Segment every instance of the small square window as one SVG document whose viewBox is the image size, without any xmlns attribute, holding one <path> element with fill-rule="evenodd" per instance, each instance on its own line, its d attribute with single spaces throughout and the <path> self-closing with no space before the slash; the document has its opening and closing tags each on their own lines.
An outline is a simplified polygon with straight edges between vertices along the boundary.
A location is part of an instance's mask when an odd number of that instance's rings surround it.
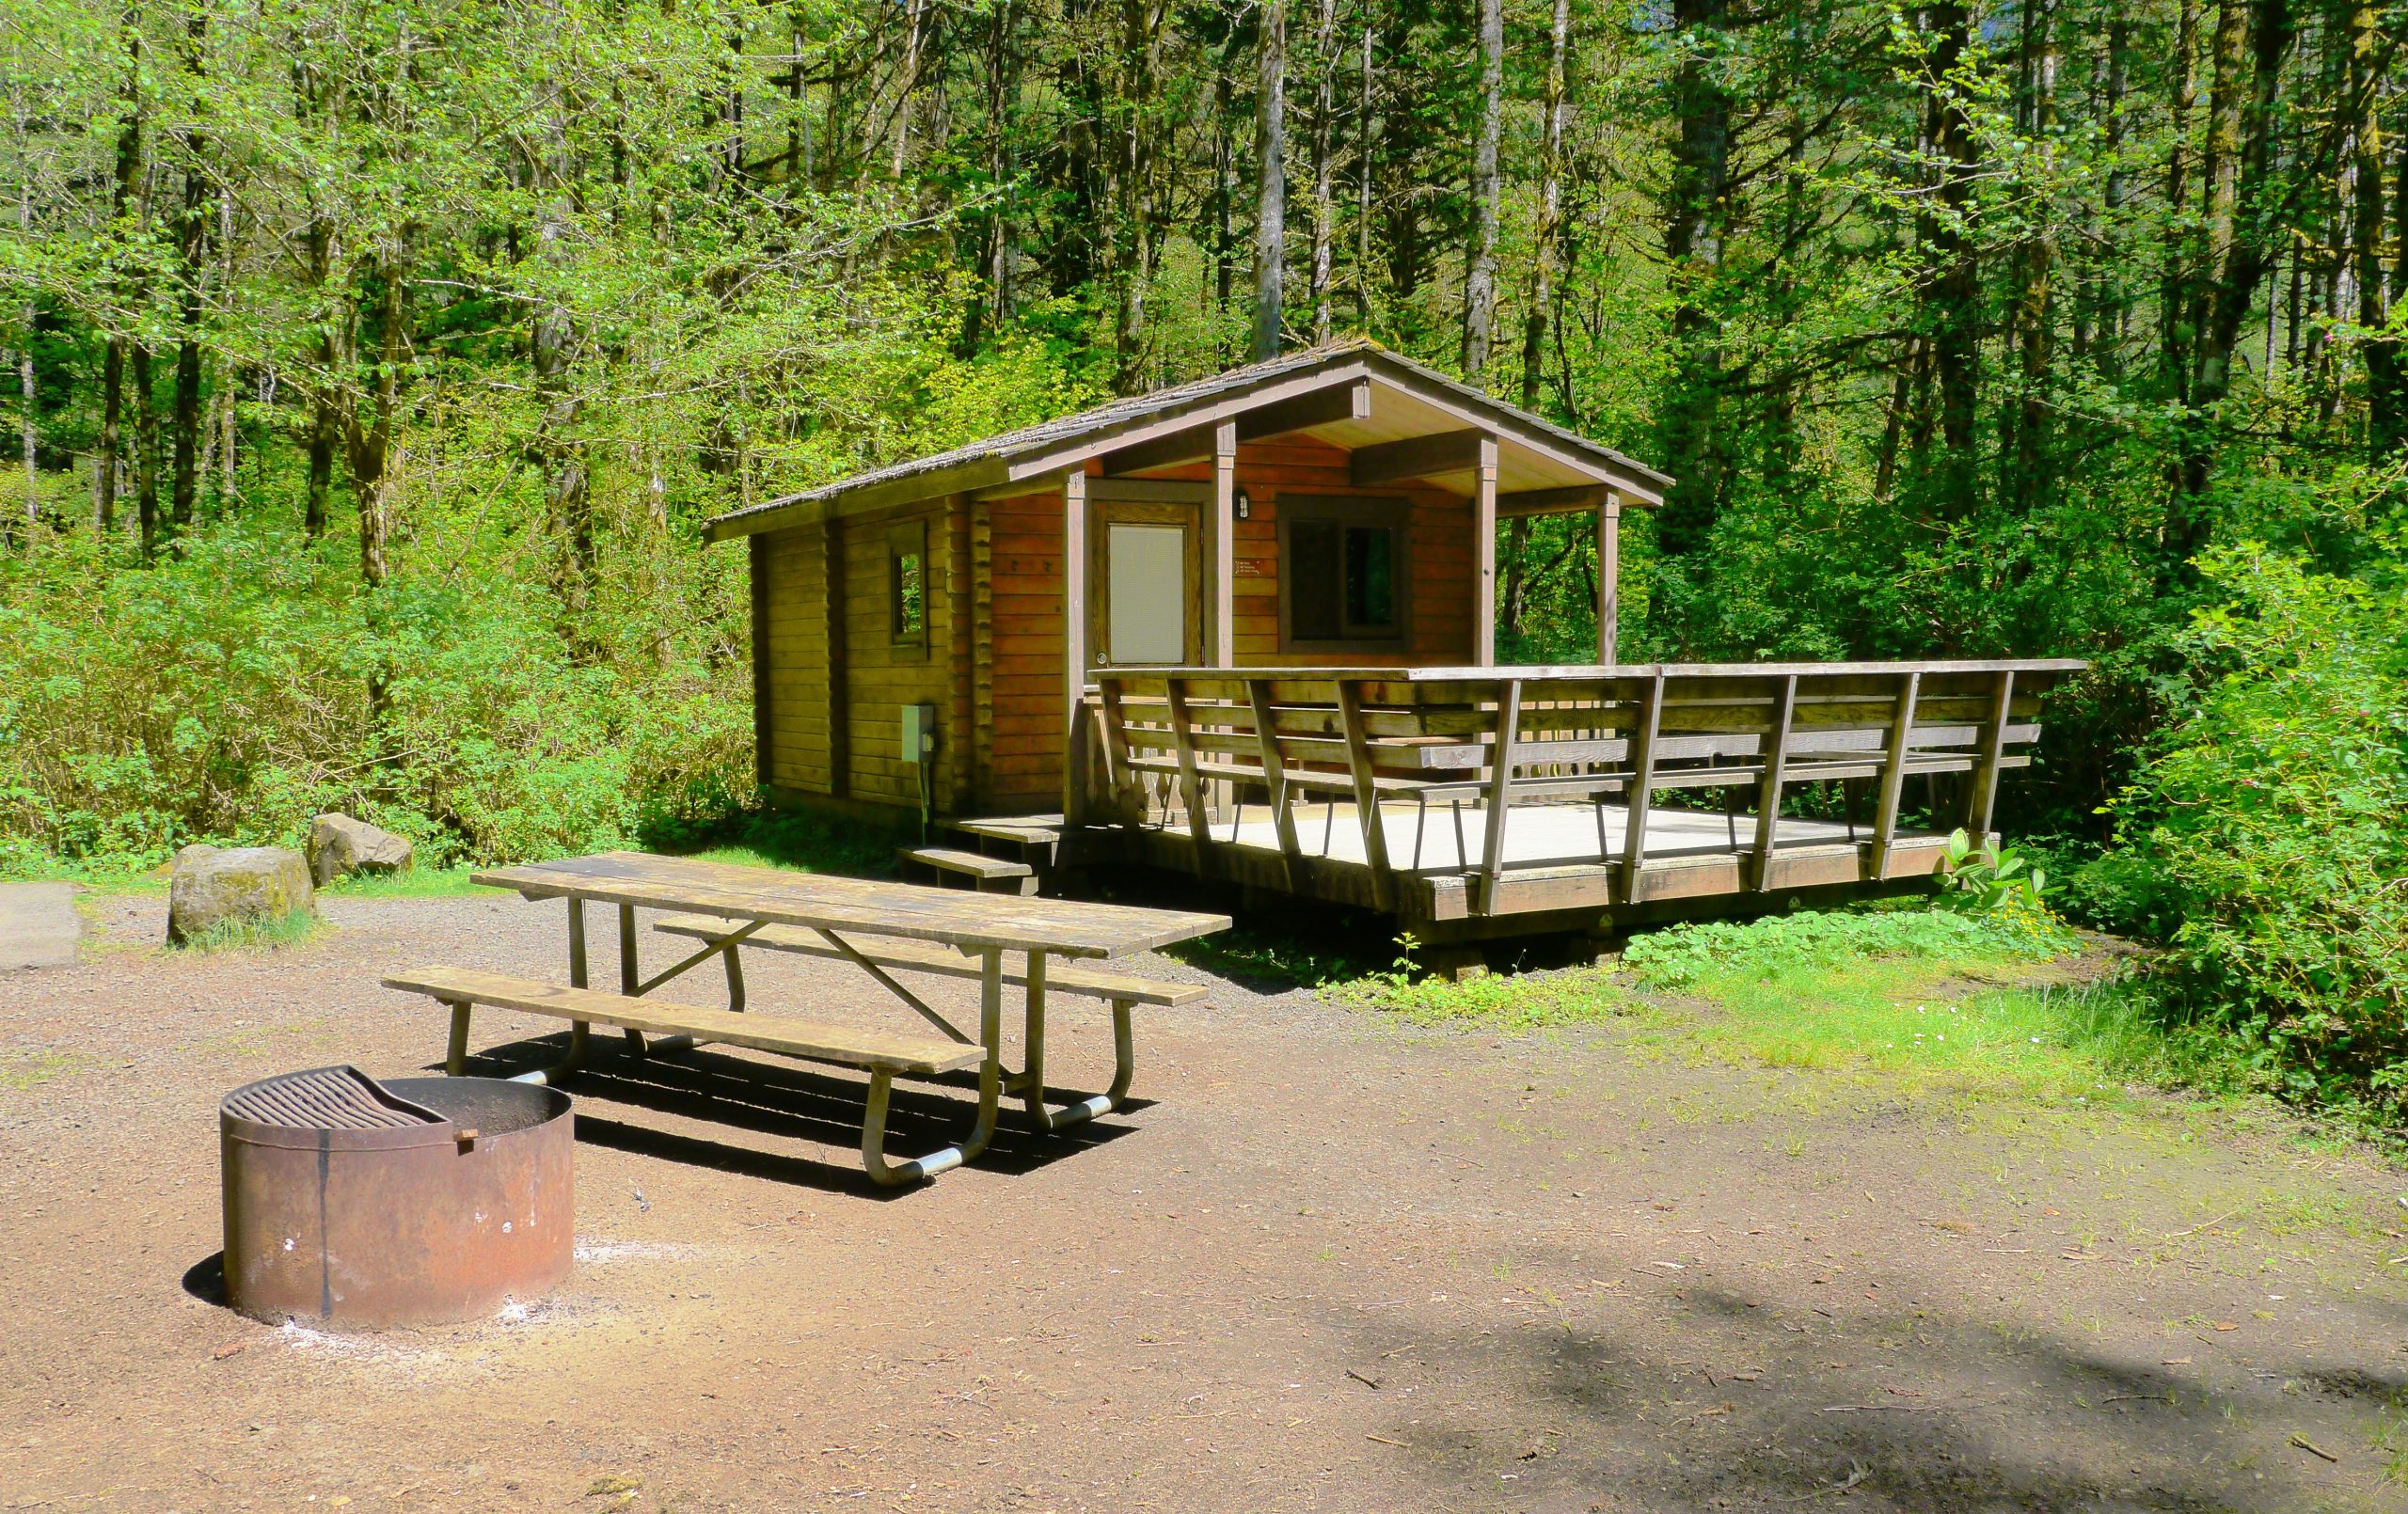
<svg viewBox="0 0 2408 1514">
<path fill-rule="evenodd" d="M 914 522 L 891 528 L 888 536 L 888 593 L 891 643 L 897 648 L 925 648 L 927 640 L 927 523 Z"/>
<path fill-rule="evenodd" d="M 1401 641 L 1405 636 L 1404 574 L 1408 541 L 1405 502 L 1400 500 L 1283 498 L 1279 503 L 1283 550 L 1280 570 L 1285 639 L 1288 649 L 1341 651 L 1359 646 L 1382 646 Z"/>
</svg>

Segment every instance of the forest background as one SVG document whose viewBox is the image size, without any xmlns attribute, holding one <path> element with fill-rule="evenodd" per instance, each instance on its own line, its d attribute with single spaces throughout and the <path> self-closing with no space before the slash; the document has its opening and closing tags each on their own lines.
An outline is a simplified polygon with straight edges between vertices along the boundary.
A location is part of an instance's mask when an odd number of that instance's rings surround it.
<svg viewBox="0 0 2408 1514">
<path fill-rule="evenodd" d="M 697 523 L 722 510 L 1306 342 L 1364 333 L 1676 474 L 1661 511 L 1625 519 L 1624 649 L 1629 659 L 2080 654 L 2094 670 L 2052 698 L 2044 765 L 2013 792 L 2008 824 L 2056 857 L 2060 908 L 2167 946 L 2150 980 L 2165 1017 L 2230 1032 L 2272 1087 L 2396 1122 L 2408 1087 L 2408 617 L 2402 616 L 2401 451 L 2408 426 L 2408 14 L 2361 0 L 2018 0 L 1896 8 L 1871 0 L 15 0 L 1 22 L 0 338 L 10 459 L 0 563 L 0 875 L 148 868 L 191 839 L 291 839 L 313 811 L 349 809 L 412 835 L 431 861 L 499 860 L 706 832 L 752 804 L 743 557 L 699 548 Z M 1504 655 L 1569 659 L 1592 643 L 1594 544 L 1570 522 L 1539 520 L 1500 542 Z"/>
</svg>

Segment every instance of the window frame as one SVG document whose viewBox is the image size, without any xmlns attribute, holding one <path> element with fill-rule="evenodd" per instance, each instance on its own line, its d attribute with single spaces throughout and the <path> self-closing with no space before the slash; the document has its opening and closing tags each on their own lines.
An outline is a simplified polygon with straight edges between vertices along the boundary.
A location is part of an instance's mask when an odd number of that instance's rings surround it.
<svg viewBox="0 0 2408 1514">
<path fill-rule="evenodd" d="M 924 659 L 927 654 L 932 604 L 932 582 L 927 549 L 928 523 L 924 519 L 891 524 L 886 534 L 885 599 L 890 649 L 898 653 L 917 653 Z M 917 628 L 907 630 L 904 625 L 903 564 L 907 558 L 917 559 L 920 598 Z"/>
<path fill-rule="evenodd" d="M 1275 500 L 1278 550 L 1277 565 L 1279 639 L 1281 653 L 1327 654 L 1404 653 L 1412 642 L 1412 546 L 1413 501 L 1402 496 L 1282 496 Z M 1390 532 L 1394 630 L 1330 639 L 1299 639 L 1294 632 L 1292 526 L 1298 522 L 1386 528 Z M 1342 623 L 1345 586 L 1338 585 Z"/>
</svg>

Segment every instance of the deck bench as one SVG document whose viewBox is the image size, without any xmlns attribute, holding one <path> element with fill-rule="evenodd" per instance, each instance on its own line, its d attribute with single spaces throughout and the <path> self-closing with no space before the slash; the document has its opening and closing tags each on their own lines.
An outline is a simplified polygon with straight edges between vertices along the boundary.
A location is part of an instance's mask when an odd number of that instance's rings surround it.
<svg viewBox="0 0 2408 1514">
<path fill-rule="evenodd" d="M 521 1076 L 521 1080 L 546 1081 L 583 1065 L 590 1024 L 681 1038 L 673 1047 L 717 1042 L 865 1070 L 870 1077 L 862 1146 L 865 1167 L 879 1183 L 897 1184 L 931 1175 L 943 1168 L 915 1160 L 889 1163 L 882 1152 L 891 1081 L 895 1075 L 929 1076 L 978 1067 L 985 1054 L 978 1043 L 834 1025 L 792 1017 L 725 1010 L 588 989 L 460 968 L 430 967 L 388 974 L 384 986 L 427 995 L 452 1011 L 445 1071 L 452 1076 L 464 1076 L 471 1010 L 485 1007 L 566 1019 L 573 1024 L 569 1056 L 559 1065 Z"/>
</svg>

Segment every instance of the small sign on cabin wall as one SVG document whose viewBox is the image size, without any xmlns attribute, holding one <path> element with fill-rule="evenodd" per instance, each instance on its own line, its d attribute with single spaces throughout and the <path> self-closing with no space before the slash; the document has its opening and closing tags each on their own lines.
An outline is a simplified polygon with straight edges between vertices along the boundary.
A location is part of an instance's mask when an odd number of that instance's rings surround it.
<svg viewBox="0 0 2408 1514">
<path fill-rule="evenodd" d="M 1262 578 L 1275 577 L 1276 574 L 1275 560 L 1265 558 L 1238 558 L 1233 560 L 1235 576 Z"/>
</svg>

